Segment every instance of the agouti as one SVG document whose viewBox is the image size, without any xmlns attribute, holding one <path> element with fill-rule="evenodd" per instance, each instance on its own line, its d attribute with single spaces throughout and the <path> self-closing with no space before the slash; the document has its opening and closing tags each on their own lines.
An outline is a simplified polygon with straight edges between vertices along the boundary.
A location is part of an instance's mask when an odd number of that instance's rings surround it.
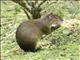
<svg viewBox="0 0 80 60">
<path fill-rule="evenodd" d="M 63 20 L 58 16 L 51 13 L 50 13 L 45 16 L 39 19 L 35 20 L 25 21 L 21 23 L 17 29 L 16 34 L 16 40 L 22 50 L 23 49 L 25 51 L 34 51 L 38 48 L 36 47 L 37 45 L 38 38 L 39 40 L 42 36 L 42 35 L 51 33 L 52 31 L 60 27 L 61 23 Z"/>
</svg>

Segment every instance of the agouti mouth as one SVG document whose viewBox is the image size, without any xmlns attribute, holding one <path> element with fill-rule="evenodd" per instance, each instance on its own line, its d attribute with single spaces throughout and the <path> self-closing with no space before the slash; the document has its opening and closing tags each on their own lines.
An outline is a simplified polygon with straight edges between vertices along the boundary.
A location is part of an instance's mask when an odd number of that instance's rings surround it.
<svg viewBox="0 0 80 60">
<path fill-rule="evenodd" d="M 59 28 L 61 26 L 59 25 L 52 25 L 51 27 L 51 31 L 53 31 Z"/>
</svg>

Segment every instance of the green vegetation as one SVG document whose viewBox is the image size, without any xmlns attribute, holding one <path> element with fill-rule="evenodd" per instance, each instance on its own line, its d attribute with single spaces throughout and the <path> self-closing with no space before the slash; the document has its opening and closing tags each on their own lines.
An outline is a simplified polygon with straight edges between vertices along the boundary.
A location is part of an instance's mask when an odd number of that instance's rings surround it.
<svg viewBox="0 0 80 60">
<path fill-rule="evenodd" d="M 26 16 L 26 15 L 18 4 L 16 4 L 10 1 L 4 1 L 6 2 L 1 2 L 1 24 L 2 26 L 0 27 L 1 29 L 1 36 L 0 34 L 1 40 L 1 60 L 80 60 L 80 2 L 74 2 L 73 0 L 72 4 L 70 1 L 66 1 L 54 3 L 51 4 L 51 3 L 46 4 L 46 3 L 41 7 L 48 12 L 52 12 L 57 14 L 64 18 L 65 20 L 63 21 L 68 21 L 66 20 L 70 21 L 70 23 L 74 22 L 72 21 L 76 21 L 75 23 L 71 24 L 68 25 L 68 27 L 66 23 L 61 27 L 45 37 L 46 38 L 41 39 L 40 44 L 42 44 L 42 49 L 38 51 L 33 53 L 34 52 L 23 52 L 19 47 L 16 42 L 15 35 L 16 28 L 17 28 L 20 23 L 26 19 L 27 19 Z M 73 18 L 76 18 L 72 20 L 69 20 Z M 67 26 L 64 26 L 65 25 Z"/>
</svg>

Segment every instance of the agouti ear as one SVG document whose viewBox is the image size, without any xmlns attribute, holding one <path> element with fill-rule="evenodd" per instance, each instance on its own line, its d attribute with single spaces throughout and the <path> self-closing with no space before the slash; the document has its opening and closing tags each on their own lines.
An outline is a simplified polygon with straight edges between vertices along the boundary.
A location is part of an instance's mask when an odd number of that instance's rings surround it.
<svg viewBox="0 0 80 60">
<path fill-rule="evenodd" d="M 49 15 L 49 16 L 54 14 L 51 12 L 50 12 L 46 14 Z"/>
<path fill-rule="evenodd" d="M 49 15 L 53 15 L 52 11 L 51 13 L 50 11 Z"/>
<path fill-rule="evenodd" d="M 52 20 L 54 16 L 52 12 L 51 11 L 48 15 L 49 20 Z"/>
</svg>

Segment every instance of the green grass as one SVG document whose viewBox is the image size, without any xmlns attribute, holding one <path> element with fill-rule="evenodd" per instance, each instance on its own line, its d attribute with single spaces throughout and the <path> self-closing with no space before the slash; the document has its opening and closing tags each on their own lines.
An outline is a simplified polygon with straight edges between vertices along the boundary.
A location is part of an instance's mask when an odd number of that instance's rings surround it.
<svg viewBox="0 0 80 60">
<path fill-rule="evenodd" d="M 76 25 L 75 23 L 74 32 L 70 35 L 69 36 L 67 35 L 71 32 L 70 30 L 63 27 L 61 27 L 50 34 L 44 38 L 39 41 L 42 45 L 43 43 L 42 49 L 36 52 L 24 52 L 21 50 L 16 42 L 15 36 L 15 32 L 19 24 L 25 19 L 26 19 L 26 16 L 22 10 L 20 9 L 22 11 L 18 12 L 16 13 L 18 14 L 14 14 L 17 12 L 15 10 L 16 4 L 12 2 L 7 1 L 7 4 L 1 3 L 1 25 L 2 23 L 1 32 L 1 37 L 0 35 L 1 39 L 1 59 L 4 60 L 80 60 L 80 24 Z M 56 5 L 57 3 L 53 6 L 55 7 L 57 6 L 57 8 L 55 8 L 55 12 L 56 10 L 59 11 L 64 11 L 62 12 L 64 15 L 64 17 L 68 19 L 68 17 L 71 18 L 68 16 L 72 15 L 71 16 L 73 15 L 66 10 L 67 9 L 66 8 L 62 10 L 58 10 L 60 6 L 65 6 L 66 4 L 66 7 L 70 7 L 67 5 L 71 4 L 68 2 L 63 2 L 63 3 L 59 5 Z M 49 10 L 53 11 L 54 9 L 49 8 L 48 10 L 47 8 L 47 12 Z M 78 13 L 76 16 L 79 15 Z M 66 14 L 65 11 L 67 11 Z M 60 14 L 60 13 L 61 12 L 57 13 Z M 72 5 L 71 6 L 73 9 Z M 62 14 L 61 16 L 63 16 Z"/>
</svg>

